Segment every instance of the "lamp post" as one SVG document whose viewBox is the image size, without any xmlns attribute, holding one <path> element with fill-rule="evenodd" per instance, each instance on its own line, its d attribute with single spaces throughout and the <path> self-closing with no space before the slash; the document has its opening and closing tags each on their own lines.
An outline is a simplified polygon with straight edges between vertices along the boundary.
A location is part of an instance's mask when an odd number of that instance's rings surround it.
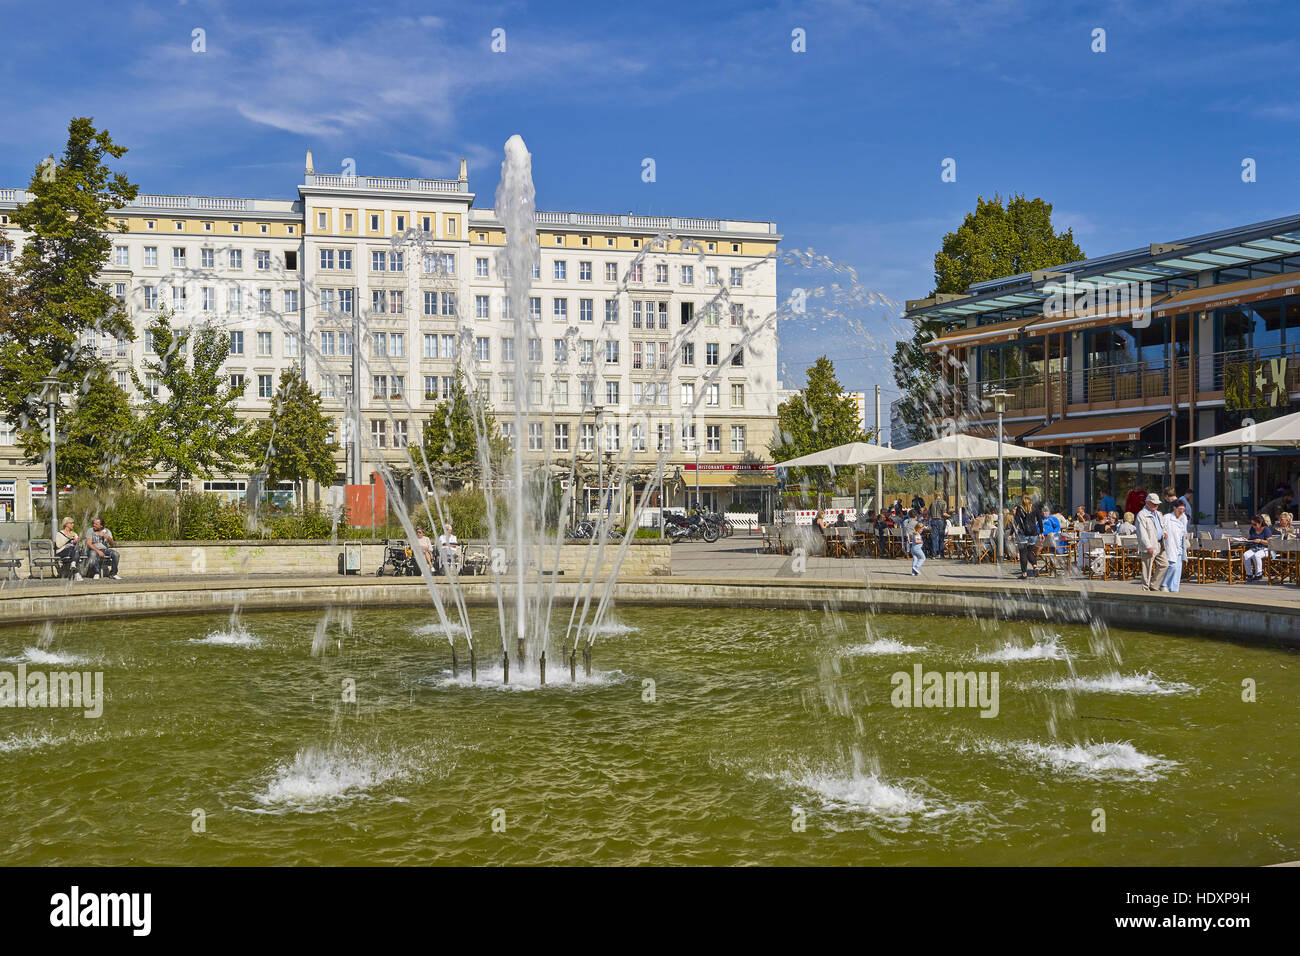
<svg viewBox="0 0 1300 956">
<path fill-rule="evenodd" d="M 574 505 L 570 510 L 570 531 L 576 526 L 576 504 L 578 499 L 576 481 L 576 469 L 577 459 L 581 442 L 582 429 L 586 411 L 585 405 L 580 412 L 576 440 L 573 446 L 573 452 L 571 462 L 570 493 L 574 496 Z"/>
<path fill-rule="evenodd" d="M 604 423 L 603 419 L 604 407 L 596 404 L 593 409 L 596 427 L 595 445 L 593 449 L 593 454 L 597 461 L 598 473 L 598 489 L 597 504 L 599 509 L 602 502 L 604 489 L 603 484 L 603 457 L 602 452 Z M 599 514 L 596 520 L 599 521 Z"/>
<path fill-rule="evenodd" d="M 695 505 L 696 512 L 701 510 L 700 475 L 700 446 L 698 436 L 693 436 L 692 440 L 694 445 L 695 455 L 696 500 Z"/>
<path fill-rule="evenodd" d="M 1003 419 L 1006 401 L 1009 393 L 1002 391 L 996 391 L 986 397 L 992 401 L 998 419 L 997 440 L 998 454 L 997 463 L 998 473 L 997 480 L 998 494 L 996 531 L 994 536 L 995 562 L 1000 562 L 1001 558 L 1003 529 L 1002 524 L 1002 514 L 1005 499 L 1003 484 Z"/>
<path fill-rule="evenodd" d="M 53 376 L 39 380 L 42 387 L 42 402 L 49 405 L 49 464 L 50 486 L 49 497 L 50 507 L 51 541 L 55 540 L 58 530 L 58 488 L 56 458 L 56 410 L 60 399 L 62 382 Z"/>
</svg>

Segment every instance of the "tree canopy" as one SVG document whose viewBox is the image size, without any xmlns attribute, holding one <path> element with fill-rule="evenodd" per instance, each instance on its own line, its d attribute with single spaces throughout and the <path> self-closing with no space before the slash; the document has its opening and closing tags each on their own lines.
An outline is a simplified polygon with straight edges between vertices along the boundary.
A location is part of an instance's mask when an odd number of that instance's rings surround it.
<svg viewBox="0 0 1300 956">
<path fill-rule="evenodd" d="M 281 372 L 270 415 L 259 423 L 253 432 L 251 457 L 263 461 L 269 486 L 288 480 L 300 486 L 310 479 L 327 486 L 333 484 L 337 471 L 335 457 L 340 448 L 333 436 L 333 422 L 322 410 L 321 395 L 302 378 L 301 370 L 290 366 Z"/>
<path fill-rule="evenodd" d="M 776 432 L 768 447 L 773 460 L 779 462 L 855 441 L 866 441 L 868 437 L 859 426 L 857 406 L 853 398 L 845 395 L 829 358 L 822 355 L 809 367 L 805 386 L 798 394 L 779 405 Z M 831 475 L 827 466 L 791 470 L 791 481 L 807 480 L 815 483 L 820 493 L 829 487 Z"/>
</svg>

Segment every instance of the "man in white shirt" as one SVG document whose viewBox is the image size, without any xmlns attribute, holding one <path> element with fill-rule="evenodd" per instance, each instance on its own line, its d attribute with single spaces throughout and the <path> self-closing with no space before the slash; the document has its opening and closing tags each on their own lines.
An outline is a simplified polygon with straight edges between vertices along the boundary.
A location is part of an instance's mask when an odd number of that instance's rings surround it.
<svg viewBox="0 0 1300 956">
<path fill-rule="evenodd" d="M 1164 550 L 1164 541 L 1165 533 L 1161 515 L 1159 511 L 1160 497 L 1151 492 L 1146 499 L 1145 506 L 1136 517 L 1139 556 L 1141 565 L 1143 588 L 1147 590 L 1154 590 L 1158 588 L 1168 565 Z"/>
<path fill-rule="evenodd" d="M 1186 501 L 1180 497 L 1174 501 L 1172 512 L 1163 516 L 1165 553 L 1168 563 L 1168 567 L 1160 588 L 1161 591 L 1178 592 L 1184 563 L 1187 555 L 1187 530 Z"/>
</svg>

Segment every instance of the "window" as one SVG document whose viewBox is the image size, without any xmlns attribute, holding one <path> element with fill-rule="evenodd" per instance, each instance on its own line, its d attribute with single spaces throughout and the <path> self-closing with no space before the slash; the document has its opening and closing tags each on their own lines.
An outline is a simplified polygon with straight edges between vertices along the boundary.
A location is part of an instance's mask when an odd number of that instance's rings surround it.
<svg viewBox="0 0 1300 956">
<path fill-rule="evenodd" d="M 553 450 L 559 452 L 565 452 L 569 451 L 569 443 L 570 427 L 568 423 L 554 423 L 553 428 Z"/>
<path fill-rule="evenodd" d="M 619 403 L 619 388 L 620 384 L 618 380 L 606 380 L 605 385 L 605 401 L 606 405 L 615 406 Z"/>
<path fill-rule="evenodd" d="M 721 451 L 721 426 L 717 425 L 708 425 L 706 428 L 706 451 L 714 453 Z"/>
<path fill-rule="evenodd" d="M 591 281 L 592 277 L 592 262 L 588 261 L 579 261 L 579 281 Z"/>
<path fill-rule="evenodd" d="M 211 287 L 201 287 L 201 309 L 206 312 L 211 312 L 215 310 L 216 302 L 215 289 Z"/>
<path fill-rule="evenodd" d="M 244 353 L 244 333 L 241 331 L 234 331 L 229 333 L 229 354 L 233 356 L 242 356 Z"/>
<path fill-rule="evenodd" d="M 501 401 L 504 403 L 514 403 L 514 380 L 510 377 L 503 376 L 501 381 L 502 389 Z"/>
<path fill-rule="evenodd" d="M 339 346 L 339 356 L 351 356 L 353 353 L 353 337 L 351 332 L 338 332 Z"/>
<path fill-rule="evenodd" d="M 486 257 L 477 257 L 475 263 L 475 272 L 477 278 L 489 278 L 489 259 Z"/>
<path fill-rule="evenodd" d="M 322 355 L 329 356 L 335 355 L 335 333 L 331 331 L 324 331 L 320 333 L 320 351 Z"/>
<path fill-rule="evenodd" d="M 393 447 L 398 448 L 408 447 L 409 441 L 408 423 L 405 419 L 393 421 Z"/>
<path fill-rule="evenodd" d="M 716 383 L 709 383 L 706 388 L 706 405 L 715 407 L 720 404 L 720 385 Z"/>
<path fill-rule="evenodd" d="M 619 452 L 621 446 L 620 437 L 620 425 L 616 422 L 606 424 L 603 429 L 604 434 L 605 452 Z"/>
<path fill-rule="evenodd" d="M 186 289 L 182 286 L 172 288 L 172 306 L 173 310 L 178 312 L 185 311 L 187 306 Z"/>
<path fill-rule="evenodd" d="M 643 264 L 639 262 L 631 263 L 628 271 L 627 280 L 630 283 L 639 283 L 643 282 Z"/>
<path fill-rule="evenodd" d="M 535 280 L 540 278 L 540 262 L 535 262 L 532 267 L 532 276 Z"/>
<path fill-rule="evenodd" d="M 744 328 L 744 308 L 742 304 L 736 303 L 731 303 L 729 311 L 731 327 Z"/>
<path fill-rule="evenodd" d="M 579 300 L 580 309 L 579 312 L 579 322 L 592 322 L 594 313 L 594 300 L 588 298 Z"/>
<path fill-rule="evenodd" d="M 244 388 L 245 378 L 243 374 L 238 373 L 234 373 L 229 376 L 229 386 L 231 393 L 237 395 L 241 394 Z"/>
<path fill-rule="evenodd" d="M 557 281 L 565 281 L 567 278 L 567 262 L 564 260 L 555 260 L 553 264 L 553 278 Z"/>
<path fill-rule="evenodd" d="M 372 375 L 372 393 L 374 398 L 381 400 L 387 398 L 388 386 L 388 377 L 385 375 Z"/>
<path fill-rule="evenodd" d="M 372 356 L 381 357 L 387 357 L 388 353 L 388 334 L 385 332 L 374 332 L 372 335 Z"/>
<path fill-rule="evenodd" d="M 158 290 L 156 286 L 148 285 L 142 286 L 143 296 L 143 307 L 147 310 L 156 310 L 158 307 Z"/>
<path fill-rule="evenodd" d="M 665 264 L 656 264 L 655 269 L 655 280 L 656 284 L 667 284 L 669 280 L 669 267 Z"/>
<path fill-rule="evenodd" d="M 616 340 L 609 340 L 605 342 L 605 365 L 619 365 L 619 342 Z"/>
<path fill-rule="evenodd" d="M 130 262 L 129 255 L 129 247 L 125 246 L 114 246 L 114 266 L 129 266 Z"/>
<path fill-rule="evenodd" d="M 744 385 L 740 383 L 733 383 L 731 386 L 731 406 L 739 408 L 744 406 Z"/>
<path fill-rule="evenodd" d="M 592 406 L 595 402 L 594 393 L 594 384 L 592 380 L 588 378 L 580 379 L 580 396 L 579 394 L 580 403 L 584 408 Z"/>
<path fill-rule="evenodd" d="M 272 333 L 268 331 L 259 331 L 257 334 L 257 355 L 260 357 L 268 357 L 272 356 Z"/>
<path fill-rule="evenodd" d="M 215 268 L 215 250 L 206 248 L 200 250 L 200 268 Z"/>
<path fill-rule="evenodd" d="M 439 298 L 441 315 L 453 317 L 457 315 L 457 300 L 455 292 L 441 292 Z"/>
<path fill-rule="evenodd" d="M 320 249 L 320 270 L 331 270 L 335 268 L 335 250 L 331 249 Z"/>
<path fill-rule="evenodd" d="M 153 332 L 147 328 L 144 333 L 144 349 L 145 353 L 151 355 L 156 354 L 153 339 Z"/>
<path fill-rule="evenodd" d="M 383 449 L 387 447 L 387 421 L 382 419 L 372 419 L 371 424 L 372 442 L 376 448 Z"/>
<path fill-rule="evenodd" d="M 566 363 L 568 357 L 567 340 L 562 338 L 553 339 L 553 362 L 558 365 Z"/>
<path fill-rule="evenodd" d="M 645 367 L 648 369 L 654 369 L 656 360 L 656 353 L 658 349 L 658 343 L 652 342 L 644 342 L 645 352 Z M 663 349 L 666 354 L 668 343 L 663 343 Z"/>
<path fill-rule="evenodd" d="M 743 346 L 737 345 L 732 351 L 729 358 L 730 365 L 733 367 L 743 367 L 744 363 L 744 355 Z"/>
<path fill-rule="evenodd" d="M 680 269 L 681 285 L 694 286 L 694 267 L 691 265 L 682 265 Z"/>
<path fill-rule="evenodd" d="M 242 311 L 242 288 L 235 287 L 228 290 L 228 311 L 232 313 L 238 313 Z"/>
<path fill-rule="evenodd" d="M 354 214 L 349 212 L 343 214 L 343 231 L 352 231 L 354 227 Z"/>
<path fill-rule="evenodd" d="M 337 289 L 338 303 L 338 312 L 345 314 L 352 314 L 353 310 L 353 296 L 354 290 L 350 289 Z"/>
<path fill-rule="evenodd" d="M 390 377 L 390 397 L 393 399 L 403 399 L 405 394 L 404 383 L 404 375 L 395 375 Z"/>
<path fill-rule="evenodd" d="M 530 422 L 528 426 L 528 450 L 534 452 L 539 452 L 543 450 L 543 425 L 539 422 Z"/>
<path fill-rule="evenodd" d="M 382 251 L 372 251 L 372 260 L 371 271 L 380 272 L 387 271 L 388 256 L 386 252 Z"/>
<path fill-rule="evenodd" d="M 634 452 L 642 452 L 646 451 L 647 445 L 644 424 L 637 423 L 630 426 L 629 433 L 629 441 Z"/>
<path fill-rule="evenodd" d="M 580 443 L 580 451 L 585 452 L 593 452 L 595 445 L 595 431 L 596 429 L 594 424 L 583 423 L 581 426 Z"/>
<path fill-rule="evenodd" d="M 436 401 L 438 398 L 438 376 L 424 376 L 424 397 L 426 401 Z"/>
<path fill-rule="evenodd" d="M 260 271 L 266 271 L 271 269 L 271 256 L 269 250 L 255 250 L 255 268 Z"/>
<path fill-rule="evenodd" d="M 513 362 L 515 359 L 515 341 L 513 337 L 503 337 L 502 342 L 502 362 Z"/>
<path fill-rule="evenodd" d="M 695 392 L 693 383 L 685 382 L 681 384 L 681 406 L 688 409 L 694 405 Z"/>
<path fill-rule="evenodd" d="M 631 302 L 631 329 L 640 329 L 642 326 L 642 302 L 635 300 Z"/>
<path fill-rule="evenodd" d="M 530 297 L 528 307 L 528 318 L 533 321 L 540 321 L 541 317 L 541 297 Z"/>
<path fill-rule="evenodd" d="M 696 427 L 693 425 L 683 425 L 681 428 L 681 447 L 683 451 L 688 452 L 694 451 L 696 446 Z"/>
<path fill-rule="evenodd" d="M 319 211 L 317 214 L 317 230 L 324 231 L 328 229 L 328 213 L 324 211 Z"/>
<path fill-rule="evenodd" d="M 455 264 L 455 255 L 451 253 L 431 253 L 424 256 L 423 265 L 423 271 L 427 274 L 434 274 L 448 276 L 456 275 Z"/>
<path fill-rule="evenodd" d="M 261 399 L 269 399 L 273 397 L 272 375 L 268 374 L 258 374 L 258 397 Z"/>
<path fill-rule="evenodd" d="M 582 339 L 579 343 L 579 364 L 592 364 L 594 357 L 594 340 L 588 339 Z"/>
<path fill-rule="evenodd" d="M 438 340 L 438 334 L 426 333 L 423 336 L 423 358 L 435 359 L 439 357 Z"/>
<path fill-rule="evenodd" d="M 441 357 L 445 359 L 451 359 L 456 357 L 455 335 L 451 334 L 443 334 L 440 336 L 441 342 Z"/>
<path fill-rule="evenodd" d="M 542 343 L 541 339 L 530 338 L 528 341 L 528 360 L 533 363 L 541 363 L 543 359 L 542 352 Z"/>
<path fill-rule="evenodd" d="M 343 270 L 352 270 L 352 252 L 349 250 L 337 250 L 338 269 Z"/>
<path fill-rule="evenodd" d="M 172 250 L 173 256 L 173 268 L 186 268 L 186 249 L 175 246 Z"/>
<path fill-rule="evenodd" d="M 681 352 L 681 363 L 683 366 L 692 367 L 695 365 L 695 352 L 694 343 L 682 343 Z"/>
<path fill-rule="evenodd" d="M 733 288 L 738 288 L 742 287 L 743 281 L 743 270 L 738 267 L 732 267 L 730 270 L 730 286 Z"/>
<path fill-rule="evenodd" d="M 421 231 L 427 234 L 431 234 L 433 225 L 432 218 L 431 216 L 426 215 L 421 218 Z"/>
<path fill-rule="evenodd" d="M 490 361 L 490 338 L 486 337 L 475 337 L 475 358 L 479 361 Z"/>
<path fill-rule="evenodd" d="M 385 290 L 372 290 L 372 300 L 371 311 L 374 313 L 386 313 L 387 309 L 387 296 Z"/>
<path fill-rule="evenodd" d="M 395 224 L 394 228 L 396 233 L 401 233 L 405 232 L 406 226 L 406 220 L 404 215 L 399 214 L 395 216 Z"/>
<path fill-rule="evenodd" d="M 719 271 L 717 267 L 713 266 L 707 266 L 705 270 L 705 286 L 712 287 L 719 285 Z"/>
<path fill-rule="evenodd" d="M 423 293 L 423 313 L 426 315 L 437 315 L 438 301 L 438 292 L 427 291 Z"/>
<path fill-rule="evenodd" d="M 569 403 L 569 383 L 567 379 L 560 379 L 558 378 L 553 380 L 552 398 L 554 407 L 566 407 Z"/>
<path fill-rule="evenodd" d="M 642 369 L 642 349 L 643 343 L 635 340 L 632 344 L 632 369 Z M 635 396 L 638 385 L 634 385 L 634 396 Z"/>
<path fill-rule="evenodd" d="M 159 380 L 156 373 L 148 373 L 146 377 L 146 389 L 151 397 L 157 398 L 160 394 Z"/>
<path fill-rule="evenodd" d="M 731 452 L 738 454 L 743 454 L 746 450 L 746 427 L 742 425 L 733 425 L 731 428 Z"/>
<path fill-rule="evenodd" d="M 379 232 L 381 229 L 381 216 L 378 214 L 370 214 L 370 232 Z"/>
<path fill-rule="evenodd" d="M 291 313 L 299 311 L 299 290 L 295 289 L 283 289 L 284 313 Z"/>
<path fill-rule="evenodd" d="M 706 343 L 706 366 L 711 367 L 717 366 L 719 362 L 719 345 L 716 343 Z"/>
<path fill-rule="evenodd" d="M 553 300 L 553 320 L 559 322 L 568 322 L 568 303 L 567 298 L 557 298 Z"/>
<path fill-rule="evenodd" d="M 670 425 L 661 423 L 656 426 L 657 447 L 656 450 L 662 452 L 671 452 L 673 443 L 672 433 L 672 429 Z"/>
<path fill-rule="evenodd" d="M 604 264 L 604 276 L 606 282 L 617 282 L 617 264 L 615 263 L 608 262 Z"/>
<path fill-rule="evenodd" d="M 174 227 L 176 231 L 184 231 L 184 222 L 179 220 L 174 222 Z"/>
<path fill-rule="evenodd" d="M 144 249 L 144 267 L 157 267 L 158 263 L 158 251 L 157 247 L 147 246 Z"/>
<path fill-rule="evenodd" d="M 389 290 L 388 297 L 388 310 L 390 314 L 404 314 L 404 292 L 399 290 Z"/>
<path fill-rule="evenodd" d="M 618 323 L 618 303 L 616 299 L 605 299 L 605 323 Z"/>
<path fill-rule="evenodd" d="M 321 289 L 319 295 L 319 302 L 318 311 L 325 313 L 332 313 L 335 308 L 335 297 L 334 290 L 330 289 Z"/>
<path fill-rule="evenodd" d="M 259 311 L 266 312 L 271 312 L 271 289 L 258 289 L 258 305 Z"/>
</svg>

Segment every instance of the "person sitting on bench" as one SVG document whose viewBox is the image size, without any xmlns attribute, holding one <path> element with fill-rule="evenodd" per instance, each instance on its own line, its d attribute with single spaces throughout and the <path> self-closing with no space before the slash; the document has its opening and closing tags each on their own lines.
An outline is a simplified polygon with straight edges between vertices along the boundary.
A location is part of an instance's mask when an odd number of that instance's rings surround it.
<svg viewBox="0 0 1300 956">
<path fill-rule="evenodd" d="M 120 555 L 112 546 L 115 542 L 112 532 L 105 527 L 102 517 L 93 518 L 91 531 L 87 538 L 87 544 L 90 550 L 90 565 L 92 572 L 98 571 L 105 576 L 120 580 L 118 572 Z"/>
<path fill-rule="evenodd" d="M 53 540 L 54 556 L 60 562 L 58 566 L 58 574 L 61 578 L 70 569 L 76 580 L 82 580 L 82 574 L 76 567 L 77 549 L 80 539 L 74 529 L 74 519 L 66 516 L 62 521 L 60 529 Z"/>
</svg>

